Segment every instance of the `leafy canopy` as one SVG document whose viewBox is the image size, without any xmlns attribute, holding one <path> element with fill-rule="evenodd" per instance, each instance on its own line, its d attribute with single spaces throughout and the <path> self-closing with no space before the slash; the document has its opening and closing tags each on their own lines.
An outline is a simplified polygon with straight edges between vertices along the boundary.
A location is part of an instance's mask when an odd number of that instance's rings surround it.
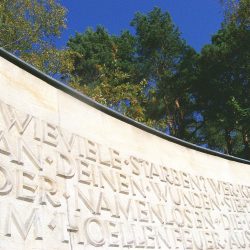
<svg viewBox="0 0 250 250">
<path fill-rule="evenodd" d="M 49 72 L 51 67 L 55 72 L 55 68 L 59 62 L 58 55 L 60 59 L 61 53 L 54 46 L 53 42 L 56 37 L 59 37 L 63 29 L 66 28 L 66 9 L 55 0 L 45 0 L 41 1 L 33 0 L 0 0 L 0 46 L 9 51 L 19 56 L 43 70 Z"/>
<path fill-rule="evenodd" d="M 202 50 L 199 62 L 200 71 L 199 75 L 199 79 L 197 87 L 197 101 L 205 122 L 200 137 L 204 141 L 208 143 L 209 147 L 219 149 L 224 152 L 249 159 L 250 155 L 249 147 L 250 121 L 250 63 L 249 65 L 250 52 L 249 8 L 245 10 L 246 4 L 249 7 L 250 0 L 241 0 L 232 11 L 230 8 L 230 15 L 223 24 L 221 29 L 213 36 L 211 45 L 205 45 Z"/>
</svg>

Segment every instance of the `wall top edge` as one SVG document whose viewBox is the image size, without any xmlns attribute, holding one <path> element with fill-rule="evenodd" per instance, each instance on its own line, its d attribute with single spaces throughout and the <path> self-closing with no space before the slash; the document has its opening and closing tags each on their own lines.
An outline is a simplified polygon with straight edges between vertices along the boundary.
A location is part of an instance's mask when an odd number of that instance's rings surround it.
<svg viewBox="0 0 250 250">
<path fill-rule="evenodd" d="M 212 155 L 229 160 L 241 163 L 250 165 L 250 161 L 245 159 L 239 158 L 221 153 L 216 151 L 201 147 L 183 140 L 167 135 L 125 116 L 105 106 L 95 101 L 83 94 L 42 72 L 31 65 L 23 61 L 19 58 L 8 52 L 0 47 L 0 56 L 22 69 L 33 75 L 38 78 L 44 81 L 50 85 L 68 94 L 77 99 L 98 110 L 106 114 L 126 123 L 129 124 L 146 132 L 152 134 L 161 138 L 169 141 L 195 150 L 201 152 Z"/>
</svg>

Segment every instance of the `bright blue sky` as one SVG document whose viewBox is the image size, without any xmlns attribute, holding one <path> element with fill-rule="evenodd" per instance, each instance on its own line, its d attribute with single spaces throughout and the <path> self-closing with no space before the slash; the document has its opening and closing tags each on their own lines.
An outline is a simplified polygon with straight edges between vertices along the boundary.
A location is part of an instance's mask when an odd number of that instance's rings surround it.
<svg viewBox="0 0 250 250">
<path fill-rule="evenodd" d="M 99 24 L 103 25 L 111 34 L 118 34 L 123 30 L 128 29 L 132 30 L 129 24 L 136 12 L 146 13 L 153 9 L 155 6 L 159 7 L 165 11 L 169 11 L 175 24 L 178 26 L 183 36 L 189 44 L 199 51 L 203 45 L 210 42 L 211 35 L 215 33 L 220 27 L 222 19 L 222 8 L 219 3 L 219 0 L 61 0 L 61 2 L 68 10 L 68 29 L 63 34 L 60 40 L 57 41 L 57 45 L 61 47 L 65 45 L 69 37 L 74 35 L 76 31 L 83 32 L 88 27 L 95 27 Z"/>
</svg>

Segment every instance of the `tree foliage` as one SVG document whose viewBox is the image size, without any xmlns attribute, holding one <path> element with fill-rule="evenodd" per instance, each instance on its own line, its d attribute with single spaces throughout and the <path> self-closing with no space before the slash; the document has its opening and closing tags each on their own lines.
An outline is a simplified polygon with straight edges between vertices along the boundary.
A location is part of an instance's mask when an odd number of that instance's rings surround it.
<svg viewBox="0 0 250 250">
<path fill-rule="evenodd" d="M 213 36 L 211 44 L 205 46 L 202 50 L 199 61 L 200 70 L 196 96 L 200 111 L 204 118 L 204 126 L 200 135 L 200 139 L 208 144 L 209 148 L 214 148 L 223 152 L 250 159 L 249 143 L 250 123 L 250 66 L 249 62 L 250 58 L 250 41 L 249 18 L 249 14 L 245 8 L 245 4 L 250 2 L 244 0 L 239 2 L 236 8 L 230 12 L 232 16 L 223 24 L 221 29 Z"/>
<path fill-rule="evenodd" d="M 120 36 L 110 35 L 103 27 L 98 26 L 96 30 L 88 29 L 82 34 L 78 33 L 68 41 L 68 49 L 72 54 L 71 60 L 74 66 L 72 70 L 64 72 L 64 77 L 68 79 L 70 85 L 76 88 L 97 101 L 110 107 L 141 122 L 145 120 L 144 117 L 145 114 L 143 104 L 145 95 L 144 90 L 146 83 L 145 79 L 137 74 L 137 64 L 135 58 L 135 38 L 127 31 L 122 32 Z"/>
<path fill-rule="evenodd" d="M 105 66 L 101 66 L 97 69 L 100 75 L 99 79 L 100 83 L 94 86 L 84 84 L 84 85 L 79 84 L 80 81 L 74 81 L 69 84 L 81 92 L 82 92 L 96 101 L 109 107 L 119 112 L 140 122 L 145 122 L 145 111 L 142 104 L 145 100 L 145 95 L 144 91 L 146 83 L 145 79 L 136 84 L 129 82 L 129 74 L 125 73 L 118 67 L 113 71 L 110 72 Z"/>
<path fill-rule="evenodd" d="M 62 56 L 63 52 L 56 50 L 56 49 L 53 43 L 54 38 L 59 37 L 62 31 L 66 26 L 65 21 L 66 9 L 55 0 L 45 0 L 41 1 L 33 0 L 1 0 L 0 5 L 0 46 L 9 51 L 23 58 L 34 65 L 47 72 L 58 70 L 58 63 L 59 65 L 58 55 Z"/>
<path fill-rule="evenodd" d="M 190 96 L 191 85 L 195 74 L 196 53 L 181 37 L 177 27 L 174 25 L 168 12 L 163 12 L 158 8 L 154 8 L 150 13 L 146 14 L 137 13 L 131 23 L 136 30 L 137 48 L 138 59 L 140 63 L 142 72 L 149 83 L 148 103 L 146 109 L 146 115 L 157 128 L 165 131 L 174 136 L 181 138 L 187 137 L 190 131 L 189 128 L 192 122 L 192 111 L 190 107 L 192 104 Z"/>
<path fill-rule="evenodd" d="M 95 32 L 92 28 L 87 29 L 83 34 L 76 33 L 75 37 L 70 38 L 68 44 L 67 43 L 69 49 L 75 55 L 71 58 L 74 64 L 74 69 L 70 72 L 69 72 L 71 79 L 78 77 L 79 84 L 84 85 L 95 85 L 100 83 L 100 72 L 99 67 L 105 65 L 106 70 L 105 71 L 109 70 L 110 72 L 116 70 L 117 67 L 119 67 L 121 71 L 125 72 L 130 75 L 132 74 L 134 75 L 133 69 L 134 37 L 128 32 L 124 32 L 119 36 L 112 36 L 106 31 L 104 27 L 98 26 Z"/>
<path fill-rule="evenodd" d="M 81 34 L 77 33 L 68 43 L 69 50 L 76 55 L 72 58 L 74 67 L 73 71 L 68 72 L 69 80 L 75 86 L 82 86 L 81 90 L 95 99 L 119 109 L 118 101 L 126 99 L 126 104 L 122 106 L 127 110 L 132 110 L 135 104 L 137 112 L 124 112 L 132 118 L 156 127 L 162 130 L 167 130 L 173 135 L 181 138 L 189 132 L 188 127 L 191 123 L 192 119 L 191 115 L 188 110 L 188 107 L 191 103 L 189 96 L 190 85 L 193 77 L 193 71 L 195 67 L 196 52 L 186 44 L 184 40 L 180 37 L 180 33 L 177 28 L 173 23 L 168 12 L 163 12 L 158 8 L 154 8 L 151 12 L 145 15 L 137 13 L 131 23 L 135 30 L 136 35 L 132 36 L 128 31 L 123 32 L 118 36 L 109 35 L 107 31 L 102 27 L 97 27 L 96 31 L 89 29 Z M 188 116 L 191 117 L 189 121 L 185 120 Z M 191 58 L 195 61 L 190 64 Z M 110 90 L 104 90 L 104 86 Z M 106 93 L 103 100 L 103 93 Z M 115 91 L 116 97 L 113 96 Z"/>
</svg>

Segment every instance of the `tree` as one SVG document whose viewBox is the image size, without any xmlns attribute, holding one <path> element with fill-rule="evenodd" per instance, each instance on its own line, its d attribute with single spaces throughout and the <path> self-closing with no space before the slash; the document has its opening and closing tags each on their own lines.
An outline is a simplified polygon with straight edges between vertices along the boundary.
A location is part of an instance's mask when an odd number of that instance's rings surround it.
<svg viewBox="0 0 250 250">
<path fill-rule="evenodd" d="M 31 0 L 1 0 L 0 5 L 0 46 L 9 51 L 23 58 L 27 61 L 38 67 L 44 71 L 49 72 L 55 70 L 60 62 L 54 54 L 62 56 L 62 53 L 55 49 L 53 42 L 55 37 L 59 37 L 62 31 L 66 26 L 65 21 L 66 9 L 55 0 L 45 0 L 41 1 Z"/>
<path fill-rule="evenodd" d="M 74 55 L 72 59 L 74 68 L 71 72 L 68 72 L 69 80 L 76 87 L 97 100 L 109 106 L 120 108 L 122 103 L 126 111 L 124 113 L 135 119 L 163 130 L 169 129 L 169 131 L 172 135 L 183 138 L 187 131 L 192 119 L 186 120 L 190 115 L 189 111 L 190 105 L 189 91 L 195 63 L 190 63 L 191 59 L 196 57 L 194 50 L 187 46 L 184 40 L 180 38 L 180 34 L 178 30 L 172 22 L 170 16 L 167 12 L 163 13 L 159 8 L 155 8 L 149 13 L 145 15 L 137 13 L 131 23 L 136 31 L 136 35 L 132 36 L 128 31 L 123 32 L 118 36 L 109 35 L 104 28 L 99 26 L 96 30 L 88 29 L 83 34 L 78 33 L 68 41 L 68 48 Z M 141 112 L 131 112 L 134 109 Z M 147 103 L 144 101 L 147 95 Z"/>
<path fill-rule="evenodd" d="M 220 0 L 220 1 L 224 7 L 224 14 L 225 18 L 224 22 L 228 23 L 232 23 L 232 22 L 236 23 L 247 24 L 249 28 L 250 20 L 250 1 L 248 0 Z"/>
<path fill-rule="evenodd" d="M 71 79 L 78 77 L 79 84 L 84 85 L 90 85 L 94 86 L 100 84 L 100 74 L 99 67 L 105 65 L 106 73 L 108 69 L 110 72 L 116 69 L 116 67 L 119 67 L 121 71 L 126 72 L 131 78 L 137 75 L 135 71 L 134 52 L 135 49 L 134 44 L 135 43 L 134 38 L 128 31 L 123 32 L 120 36 L 115 36 L 111 35 L 106 31 L 104 27 L 98 26 L 95 31 L 91 28 L 87 29 L 83 34 L 77 33 L 74 37 L 70 38 L 67 44 L 68 48 L 74 55 L 72 59 L 74 65 L 74 69 L 69 73 Z M 143 79 L 136 79 L 135 82 L 139 82 Z"/>
<path fill-rule="evenodd" d="M 72 59 L 74 64 L 74 68 L 72 72 L 69 72 L 71 79 L 78 78 L 79 84 L 84 85 L 96 85 L 100 76 L 98 66 L 104 64 L 108 67 L 110 67 L 112 63 L 112 55 L 115 48 L 113 40 L 111 37 L 103 27 L 97 27 L 96 31 L 90 28 L 86 30 L 83 34 L 76 33 L 75 37 L 71 37 L 68 42 L 67 45 L 70 51 L 72 51 L 74 56 Z"/>
<path fill-rule="evenodd" d="M 196 54 L 192 48 L 186 45 L 186 42 L 181 38 L 180 33 L 175 25 L 174 25 L 168 12 L 163 12 L 158 8 L 154 8 L 150 13 L 146 14 L 137 13 L 131 23 L 136 30 L 137 48 L 138 61 L 139 61 L 141 70 L 149 83 L 149 89 L 147 111 L 147 116 L 152 124 L 158 128 L 169 133 L 174 136 L 184 139 L 189 133 L 189 127 L 193 121 L 191 95 L 191 85 L 195 74 Z"/>
<path fill-rule="evenodd" d="M 249 14 L 245 9 L 245 4 L 250 2 L 243 0 L 238 3 L 237 11 L 232 12 L 231 18 L 226 21 L 216 35 L 213 36 L 211 45 L 205 46 L 202 51 L 199 63 L 200 67 L 200 75 L 197 87 L 197 100 L 200 107 L 200 111 L 204 118 L 204 126 L 202 129 L 201 137 L 210 147 L 221 150 L 226 153 L 250 159 L 249 141 L 250 125 L 249 127 L 250 117 L 250 81 L 249 83 L 250 67 L 249 63 L 250 55 L 250 45 Z"/>
<path fill-rule="evenodd" d="M 71 81 L 70 84 L 72 87 L 76 89 L 100 103 L 140 122 L 145 122 L 145 113 L 144 106 L 142 105 L 145 101 L 145 95 L 144 91 L 146 83 L 145 79 L 138 83 L 133 83 L 129 82 L 129 75 L 118 67 L 111 71 L 104 66 L 98 66 L 98 71 L 100 75 L 99 80 L 99 84 L 93 86 L 85 84 L 80 84 L 80 81 Z"/>
<path fill-rule="evenodd" d="M 141 122 L 144 121 L 144 110 L 142 106 L 144 99 L 145 80 L 139 77 L 137 73 L 135 55 L 135 38 L 127 31 L 122 32 L 119 36 L 110 35 L 105 29 L 104 27 L 98 26 L 96 30 L 89 28 L 83 34 L 78 33 L 68 41 L 68 49 L 72 54 L 71 60 L 74 67 L 69 71 L 64 71 L 64 77 L 68 79 L 69 84 L 99 102 Z"/>
</svg>

